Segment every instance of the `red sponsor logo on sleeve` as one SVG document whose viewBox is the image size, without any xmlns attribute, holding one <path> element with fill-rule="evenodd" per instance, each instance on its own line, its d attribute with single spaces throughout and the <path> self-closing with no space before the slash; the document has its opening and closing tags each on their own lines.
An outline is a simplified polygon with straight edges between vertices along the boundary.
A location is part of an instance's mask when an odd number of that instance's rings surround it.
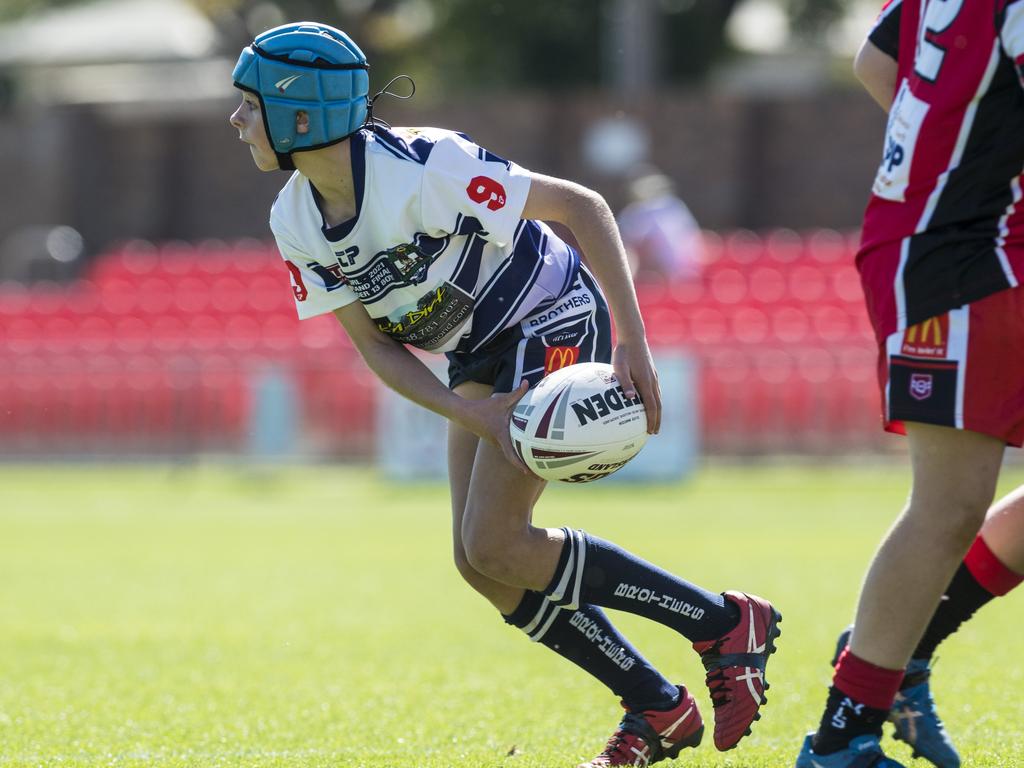
<svg viewBox="0 0 1024 768">
<path fill-rule="evenodd" d="M 469 198 L 476 203 L 485 204 L 489 210 L 495 211 L 504 207 L 506 203 L 506 190 L 497 180 L 484 176 L 476 176 L 470 182 L 466 189 Z"/>
<path fill-rule="evenodd" d="M 544 370 L 546 375 L 560 369 L 577 363 L 580 355 L 580 348 L 568 346 L 557 346 L 546 348 Z"/>
<path fill-rule="evenodd" d="M 304 284 L 300 269 L 293 263 L 289 260 L 284 261 L 291 275 L 294 294 L 297 301 L 301 302 L 306 300 L 308 296 L 308 290 Z"/>
</svg>

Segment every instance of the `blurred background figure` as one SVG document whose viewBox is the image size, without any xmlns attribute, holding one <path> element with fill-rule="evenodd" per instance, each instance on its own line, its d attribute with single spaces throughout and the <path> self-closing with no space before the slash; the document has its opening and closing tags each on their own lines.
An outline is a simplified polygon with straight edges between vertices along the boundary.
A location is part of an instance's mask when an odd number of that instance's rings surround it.
<svg viewBox="0 0 1024 768">
<path fill-rule="evenodd" d="M 703 260 L 703 243 L 700 229 L 691 211 L 677 193 L 674 182 L 666 175 L 653 166 L 645 166 L 628 184 L 628 203 L 618 215 L 618 222 L 634 277 L 638 281 L 697 279 L 701 275 Z"/>
</svg>

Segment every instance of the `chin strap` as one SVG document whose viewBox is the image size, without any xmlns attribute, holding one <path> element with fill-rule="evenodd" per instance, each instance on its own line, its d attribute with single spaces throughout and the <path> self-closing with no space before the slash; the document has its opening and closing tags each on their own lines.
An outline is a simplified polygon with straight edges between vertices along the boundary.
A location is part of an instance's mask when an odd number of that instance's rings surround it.
<svg viewBox="0 0 1024 768">
<path fill-rule="evenodd" d="M 286 171 L 292 171 L 296 170 L 295 166 L 290 153 L 275 152 L 279 165 L 279 170 Z"/>
<path fill-rule="evenodd" d="M 371 98 L 367 101 L 367 118 L 364 125 L 372 130 L 378 124 L 388 128 L 392 127 L 387 122 L 379 118 L 373 117 L 373 108 L 377 100 L 381 97 L 387 95 L 402 100 L 412 99 L 416 91 L 416 86 L 414 81 L 410 76 L 402 74 L 394 77 L 379 91 Z M 395 82 L 403 79 L 409 81 L 411 89 L 407 95 L 402 95 L 388 90 Z"/>
</svg>

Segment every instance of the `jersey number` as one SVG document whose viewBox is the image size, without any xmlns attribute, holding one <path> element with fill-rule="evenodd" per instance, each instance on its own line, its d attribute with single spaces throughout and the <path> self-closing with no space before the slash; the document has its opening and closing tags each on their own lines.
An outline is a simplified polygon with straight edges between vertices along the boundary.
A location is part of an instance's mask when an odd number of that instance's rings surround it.
<svg viewBox="0 0 1024 768">
<path fill-rule="evenodd" d="M 952 25 L 962 9 L 965 0 L 928 0 L 921 20 L 915 62 L 915 72 L 922 78 L 931 82 L 936 82 L 947 50 L 934 42 L 931 37 L 944 31 Z"/>
<path fill-rule="evenodd" d="M 505 206 L 506 200 L 506 189 L 497 181 L 487 176 L 476 176 L 470 182 L 466 189 L 469 198 L 476 203 L 486 204 L 487 209 L 495 212 Z"/>
</svg>

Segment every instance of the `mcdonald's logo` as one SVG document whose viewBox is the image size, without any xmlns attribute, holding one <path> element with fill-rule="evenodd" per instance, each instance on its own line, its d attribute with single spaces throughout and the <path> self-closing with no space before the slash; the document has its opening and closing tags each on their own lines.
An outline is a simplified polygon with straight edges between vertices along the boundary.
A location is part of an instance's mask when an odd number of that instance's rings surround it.
<svg viewBox="0 0 1024 768">
<path fill-rule="evenodd" d="M 943 358 L 947 356 L 947 351 L 949 332 L 949 313 L 930 318 L 909 328 L 905 331 L 902 349 L 903 354 L 919 357 L 938 358 Z"/>
<path fill-rule="evenodd" d="M 565 367 L 576 364 L 579 358 L 580 348 L 578 347 L 555 346 L 546 348 L 544 370 L 546 375 Z"/>
</svg>

